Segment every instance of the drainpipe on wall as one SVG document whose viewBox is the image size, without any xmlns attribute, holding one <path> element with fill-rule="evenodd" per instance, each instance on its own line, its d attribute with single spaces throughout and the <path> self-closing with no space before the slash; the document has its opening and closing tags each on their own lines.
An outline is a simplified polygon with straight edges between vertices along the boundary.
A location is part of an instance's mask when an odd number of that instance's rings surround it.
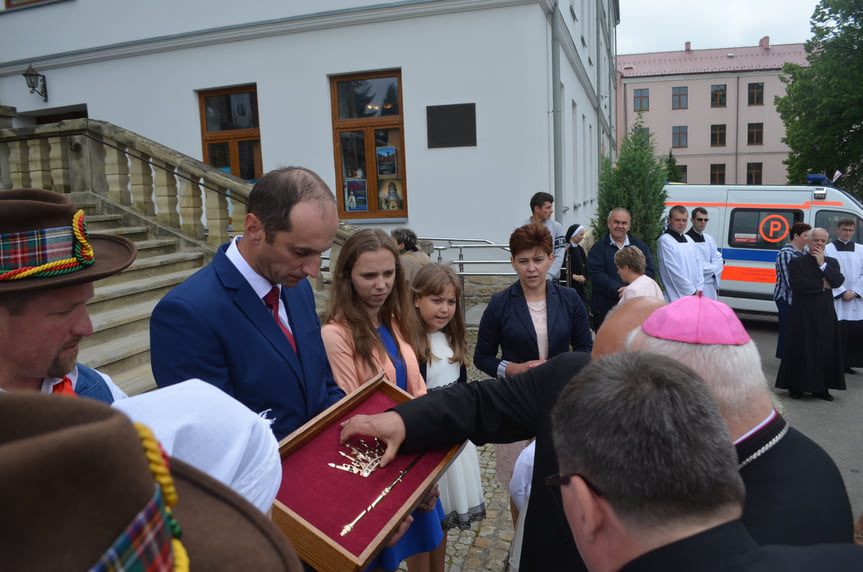
<svg viewBox="0 0 863 572">
<path fill-rule="evenodd" d="M 601 153 L 603 136 L 601 118 L 603 97 L 602 99 L 601 58 L 602 32 L 602 0 L 596 0 L 595 5 L 595 19 L 596 23 L 595 44 L 595 60 L 594 64 L 596 71 L 596 75 L 594 92 L 596 97 L 597 105 L 595 116 L 596 132 L 596 173 L 598 174 L 601 169 Z M 597 182 L 597 195 L 598 193 L 598 180 Z M 609 88 L 609 99 L 611 91 Z M 591 183 L 593 183 L 592 176 Z"/>
<path fill-rule="evenodd" d="M 736 94 L 735 127 L 734 161 L 734 184 L 745 184 L 746 180 L 741 181 L 739 177 L 739 142 L 742 135 L 741 130 L 741 126 L 739 121 L 741 100 L 740 93 L 740 76 L 738 75 L 736 79 Z M 747 130 L 747 138 L 748 136 L 748 128 Z"/>
<path fill-rule="evenodd" d="M 552 63 L 552 99 L 553 107 L 552 111 L 553 135 L 554 203 L 559 206 L 555 211 L 555 220 L 562 223 L 563 207 L 563 177 L 562 136 L 563 132 L 561 106 L 560 71 L 560 41 L 559 30 L 561 23 L 557 0 L 552 7 L 551 25 L 552 29 L 551 41 Z"/>
</svg>

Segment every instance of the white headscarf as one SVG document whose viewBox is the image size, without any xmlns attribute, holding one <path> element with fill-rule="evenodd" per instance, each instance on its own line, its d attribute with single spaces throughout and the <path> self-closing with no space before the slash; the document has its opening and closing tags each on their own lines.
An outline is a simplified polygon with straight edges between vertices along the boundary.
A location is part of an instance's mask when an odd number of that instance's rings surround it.
<svg viewBox="0 0 863 572">
<path fill-rule="evenodd" d="M 231 488 L 265 513 L 270 509 L 281 482 L 281 463 L 277 442 L 271 430 L 269 421 L 254 413 L 244 405 L 214 386 L 199 379 L 194 379 L 150 392 L 115 401 L 112 406 L 132 419 L 149 426 L 167 454 L 183 461 L 208 474 Z"/>
</svg>

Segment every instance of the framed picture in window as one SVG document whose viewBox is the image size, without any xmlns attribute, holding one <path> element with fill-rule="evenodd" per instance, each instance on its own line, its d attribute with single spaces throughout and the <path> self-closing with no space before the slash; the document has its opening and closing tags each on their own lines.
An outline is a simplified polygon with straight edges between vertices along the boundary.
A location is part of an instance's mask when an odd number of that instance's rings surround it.
<svg viewBox="0 0 863 572">
<path fill-rule="evenodd" d="M 378 195 L 379 209 L 384 210 L 402 210 L 404 207 L 404 191 L 402 179 L 381 179 L 378 183 Z"/>
<path fill-rule="evenodd" d="M 376 147 L 376 152 L 377 172 L 379 177 L 394 176 L 398 175 L 398 169 L 396 153 L 396 148 L 393 146 L 384 146 L 382 147 Z"/>
<path fill-rule="evenodd" d="M 363 212 L 368 211 L 367 183 L 366 179 L 347 179 L 346 184 L 344 203 L 344 210 L 352 212 Z"/>
</svg>

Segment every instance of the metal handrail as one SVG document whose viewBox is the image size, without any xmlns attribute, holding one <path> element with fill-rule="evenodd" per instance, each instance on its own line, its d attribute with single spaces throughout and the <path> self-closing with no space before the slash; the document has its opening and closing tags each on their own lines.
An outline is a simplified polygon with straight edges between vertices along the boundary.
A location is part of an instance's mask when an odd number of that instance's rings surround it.
<svg viewBox="0 0 863 572">
<path fill-rule="evenodd" d="M 433 242 L 446 242 L 442 245 L 434 244 L 432 249 L 437 252 L 437 263 L 443 263 L 443 252 L 452 249 L 458 249 L 458 259 L 447 261 L 461 281 L 462 308 L 465 312 L 465 276 L 516 276 L 515 271 L 505 272 L 465 271 L 465 265 L 485 265 L 510 264 L 509 245 L 497 243 L 486 239 L 481 239 L 454 237 L 418 237 L 418 241 Z M 506 253 L 506 258 L 497 260 L 484 259 L 476 260 L 464 260 L 464 253 L 465 249 L 481 249 L 500 249 Z"/>
</svg>

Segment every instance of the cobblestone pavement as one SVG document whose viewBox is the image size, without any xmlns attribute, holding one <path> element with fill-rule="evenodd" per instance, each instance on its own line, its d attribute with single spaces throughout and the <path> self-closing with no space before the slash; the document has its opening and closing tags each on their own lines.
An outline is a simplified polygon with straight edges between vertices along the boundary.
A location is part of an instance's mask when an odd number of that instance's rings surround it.
<svg viewBox="0 0 863 572">
<path fill-rule="evenodd" d="M 446 570 L 450 572 L 489 571 L 499 572 L 504 570 L 513 536 L 513 524 L 509 508 L 509 490 L 500 486 L 495 478 L 494 444 L 488 444 L 478 448 L 486 508 L 486 519 L 473 523 L 470 529 L 462 530 L 456 528 L 449 531 L 447 537 Z M 399 571 L 407 571 L 407 567 L 402 562 Z"/>
<path fill-rule="evenodd" d="M 486 510 L 486 519 L 473 523 L 470 529 L 462 530 L 456 528 L 449 531 L 447 537 L 446 568 L 447 572 L 466 572 L 477 571 L 502 572 L 505 568 L 514 532 L 509 505 L 509 491 L 495 480 L 495 457 L 493 444 L 487 444 L 478 448 Z M 468 372 L 469 381 L 479 380 L 488 377 L 470 365 Z M 476 335 L 476 328 L 468 328 L 469 356 L 473 356 L 473 347 Z M 399 571 L 407 571 L 407 567 L 402 562 Z"/>
</svg>

